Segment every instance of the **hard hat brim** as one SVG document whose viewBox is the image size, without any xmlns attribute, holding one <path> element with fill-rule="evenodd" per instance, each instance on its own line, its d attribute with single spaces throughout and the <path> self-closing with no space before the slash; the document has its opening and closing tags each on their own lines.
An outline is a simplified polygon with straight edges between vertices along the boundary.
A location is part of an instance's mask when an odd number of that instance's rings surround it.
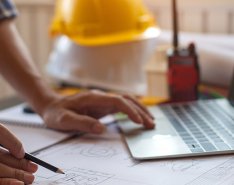
<svg viewBox="0 0 234 185">
<path fill-rule="evenodd" d="M 130 32 L 118 34 L 107 35 L 96 37 L 91 37 L 87 38 L 76 36 L 68 35 L 68 37 L 76 43 L 80 45 L 88 46 L 92 46 L 105 45 L 122 43 L 131 41 L 135 41 L 144 39 L 148 39 L 157 38 L 160 34 L 160 29 L 157 27 L 151 27 L 147 29 L 142 33 Z"/>
</svg>

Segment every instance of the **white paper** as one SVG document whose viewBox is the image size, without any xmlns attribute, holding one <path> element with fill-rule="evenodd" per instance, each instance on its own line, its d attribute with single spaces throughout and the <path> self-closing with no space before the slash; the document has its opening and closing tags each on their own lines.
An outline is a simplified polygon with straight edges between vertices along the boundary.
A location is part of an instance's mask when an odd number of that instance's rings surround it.
<svg viewBox="0 0 234 185">
<path fill-rule="evenodd" d="M 60 132 L 53 130 L 47 128 L 42 119 L 39 115 L 30 113 L 25 113 L 24 114 L 23 109 L 26 105 L 27 104 L 20 104 L 0 111 L 0 123 L 2 123 L 12 132 L 18 137 L 23 144 L 26 151 L 30 153 L 34 152 L 59 142 L 73 135 L 72 133 L 66 133 Z M 114 116 L 109 115 L 99 120 L 104 124 L 108 124 L 114 122 L 115 120 Z"/>
<path fill-rule="evenodd" d="M 0 111 L 0 122 L 17 125 L 25 125 L 35 127 L 46 127 L 42 119 L 39 115 L 30 113 L 24 113 L 23 110 L 23 108 L 27 105 L 23 103 Z M 109 124 L 115 122 L 116 120 L 115 116 L 109 115 L 106 116 L 100 119 L 100 122 L 104 124 Z"/>
<path fill-rule="evenodd" d="M 37 156 L 42 159 L 64 170 L 67 174 L 63 175 L 59 175 L 42 168 L 36 173 L 36 182 L 33 184 L 48 185 L 55 185 L 59 184 L 74 185 L 97 185 L 95 184 L 104 185 L 222 185 L 233 185 L 234 179 L 234 157 L 229 155 L 214 157 L 203 157 L 168 160 L 154 160 L 142 162 L 133 160 L 130 155 L 115 125 L 108 126 L 108 132 L 102 136 L 86 135 L 76 139 L 56 146 L 42 152 Z"/>
<path fill-rule="evenodd" d="M 4 125 L 13 133 L 17 136 L 17 137 L 22 143 L 24 147 L 25 151 L 28 151 L 26 152 L 31 153 L 40 150 L 44 148 L 55 144 L 72 136 L 72 134 L 70 133 L 66 133 L 58 132 L 53 130 L 42 128 L 37 128 L 21 126 L 12 125 L 6 124 L 8 125 Z"/>
<path fill-rule="evenodd" d="M 11 124 L 19 125 L 23 125 L 39 127 L 45 127 L 44 123 L 42 119 L 39 115 L 30 113 L 25 113 L 24 114 L 23 109 L 26 105 L 27 104 L 21 104 L 14 106 L 0 111 L 0 122 Z"/>
<path fill-rule="evenodd" d="M 23 112 L 23 108 L 26 104 L 22 104 L 0 111 L 0 122 L 4 124 L 10 131 L 16 135 L 23 144 L 24 147 L 27 152 L 31 153 L 46 147 L 50 146 L 63 140 L 71 136 L 73 134 L 69 133 L 65 133 L 59 132 L 53 130 L 47 129 L 41 117 L 36 114 L 31 114 L 27 113 L 27 114 Z"/>
</svg>

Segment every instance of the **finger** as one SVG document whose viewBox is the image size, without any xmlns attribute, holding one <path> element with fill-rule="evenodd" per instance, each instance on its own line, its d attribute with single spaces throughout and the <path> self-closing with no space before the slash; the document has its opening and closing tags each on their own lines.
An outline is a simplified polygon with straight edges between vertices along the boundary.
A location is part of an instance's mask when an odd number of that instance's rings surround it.
<svg viewBox="0 0 234 185">
<path fill-rule="evenodd" d="M 132 106 L 135 106 L 135 108 L 138 112 L 138 113 L 141 117 L 143 121 L 143 126 L 144 124 L 145 128 L 149 129 L 153 129 L 155 126 L 155 125 L 151 117 L 143 111 L 140 107 L 136 106 L 133 102 L 130 101 L 130 104 L 131 102 Z"/>
<path fill-rule="evenodd" d="M 25 159 L 17 159 L 13 157 L 13 156 L 9 154 L 10 153 L 1 149 L 0 150 L 0 162 L 8 166 L 19 169 L 29 172 L 33 173 L 37 171 L 38 167 L 38 166 L 30 161 L 29 161 Z"/>
<path fill-rule="evenodd" d="M 22 144 L 8 129 L 1 124 L 0 125 L 0 132 L 1 138 L 4 138 L 0 140 L 0 144 L 6 148 L 11 154 L 17 158 L 23 158 L 25 154 L 25 152 Z"/>
<path fill-rule="evenodd" d="M 88 101 L 86 101 L 87 106 L 96 106 L 100 109 L 103 109 L 101 108 L 108 110 L 107 112 L 112 113 L 122 112 L 128 115 L 128 117 L 132 120 L 137 123 L 142 123 L 143 121 L 136 111 L 132 105 L 128 103 L 128 100 L 127 100 L 121 96 L 113 94 L 108 94 L 96 91 L 92 91 L 92 93 L 89 93 L 90 97 L 89 97 Z"/>
<path fill-rule="evenodd" d="M 143 121 L 134 107 L 135 107 L 128 103 L 128 100 L 118 95 L 108 95 L 105 93 L 95 92 L 91 92 L 93 93 L 88 93 L 83 95 L 87 97 L 84 98 L 85 101 L 81 102 L 82 101 L 77 102 L 78 100 L 79 99 L 74 96 L 72 97 L 73 99 L 73 106 L 77 103 L 81 107 L 87 108 L 94 107 L 97 109 L 105 109 L 109 111 L 109 113 L 118 112 L 122 112 L 128 115 L 129 118 L 133 121 L 137 123 L 143 123 Z"/>
<path fill-rule="evenodd" d="M 137 107 L 132 104 L 127 100 L 120 96 L 114 96 L 113 95 L 112 100 L 107 100 L 112 103 L 112 106 L 114 106 L 118 109 L 117 110 L 122 112 L 128 115 L 129 118 L 133 121 L 137 123 L 143 123 L 143 121 L 136 108 Z"/>
<path fill-rule="evenodd" d="M 16 179 L 25 183 L 26 184 L 32 184 L 32 183 L 34 180 L 34 176 L 31 174 L 22 170 L 16 169 L 10 167 L 0 163 L 0 178 L 11 178 Z"/>
<path fill-rule="evenodd" d="M 137 106 L 140 108 L 141 108 L 141 110 L 148 114 L 153 120 L 154 118 L 154 116 L 148 111 L 149 110 L 134 98 L 132 96 L 128 95 L 123 95 L 123 97 L 131 101 Z"/>
<path fill-rule="evenodd" d="M 57 127 L 55 127 L 61 129 L 59 130 L 70 131 L 80 131 L 98 134 L 102 133 L 105 129 L 105 126 L 103 125 L 97 120 L 87 116 L 79 115 L 71 111 L 64 110 L 57 118 L 56 123 L 57 121 Z"/>
<path fill-rule="evenodd" d="M 0 181 L 0 185 L 24 185 L 24 182 L 16 180 L 17 179 L 5 178 L 1 178 Z"/>
</svg>

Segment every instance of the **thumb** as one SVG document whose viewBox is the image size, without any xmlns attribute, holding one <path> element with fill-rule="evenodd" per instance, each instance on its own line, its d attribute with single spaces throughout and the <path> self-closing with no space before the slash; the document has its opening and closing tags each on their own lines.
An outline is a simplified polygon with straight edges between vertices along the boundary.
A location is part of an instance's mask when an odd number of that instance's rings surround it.
<svg viewBox="0 0 234 185">
<path fill-rule="evenodd" d="M 65 111 L 64 113 L 59 116 L 60 118 L 56 121 L 59 121 L 55 124 L 57 124 L 60 130 L 69 131 L 79 131 L 97 134 L 101 134 L 105 129 L 105 126 L 100 123 L 99 120 L 93 118 L 85 115 L 80 115 L 74 112 L 70 111 Z M 55 126 L 54 124 L 53 127 Z"/>
</svg>

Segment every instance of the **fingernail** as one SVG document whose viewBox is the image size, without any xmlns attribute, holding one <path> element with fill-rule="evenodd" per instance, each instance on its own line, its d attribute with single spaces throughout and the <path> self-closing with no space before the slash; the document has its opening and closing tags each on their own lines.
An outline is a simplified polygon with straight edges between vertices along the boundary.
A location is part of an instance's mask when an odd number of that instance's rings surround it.
<svg viewBox="0 0 234 185">
<path fill-rule="evenodd" d="M 104 130 L 104 126 L 99 124 L 97 124 L 93 126 L 92 131 L 97 134 L 102 133 Z"/>
<path fill-rule="evenodd" d="M 32 183 L 34 180 L 34 176 L 32 174 L 26 173 L 24 177 L 25 182 L 30 183 Z"/>
<path fill-rule="evenodd" d="M 154 120 L 151 118 L 149 118 L 149 120 L 150 124 L 155 125 Z"/>
<path fill-rule="evenodd" d="M 29 162 L 28 167 L 29 171 L 32 172 L 36 172 L 38 168 L 38 167 L 35 163 Z"/>
<path fill-rule="evenodd" d="M 152 129 L 155 128 L 156 124 L 154 123 L 153 122 L 151 127 Z"/>
<path fill-rule="evenodd" d="M 155 118 L 151 113 L 150 115 L 153 120 L 155 120 Z"/>
<path fill-rule="evenodd" d="M 152 122 L 150 126 L 150 129 L 154 129 L 156 126 L 156 124 Z"/>
<path fill-rule="evenodd" d="M 150 117 L 147 118 L 149 124 L 151 125 L 151 128 L 154 128 L 155 124 L 153 119 Z"/>
</svg>

